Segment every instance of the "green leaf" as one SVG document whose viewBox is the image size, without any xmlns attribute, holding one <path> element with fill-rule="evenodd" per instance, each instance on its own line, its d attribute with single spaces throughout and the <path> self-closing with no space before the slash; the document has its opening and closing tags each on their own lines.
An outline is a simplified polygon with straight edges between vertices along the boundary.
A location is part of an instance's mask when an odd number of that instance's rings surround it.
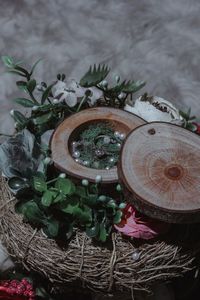
<svg viewBox="0 0 200 300">
<path fill-rule="evenodd" d="M 122 212 L 121 210 L 118 210 L 115 215 L 113 221 L 114 224 L 117 224 L 121 222 L 121 218 L 123 213 Z"/>
<path fill-rule="evenodd" d="M 81 208 L 77 206 L 75 206 L 73 212 L 74 216 L 78 218 L 81 223 L 86 224 L 91 223 L 92 219 L 92 211 L 89 207 L 85 206 L 82 208 Z"/>
<path fill-rule="evenodd" d="M 31 70 L 30 75 L 32 75 L 36 67 L 39 63 L 39 62 L 43 60 L 41 59 L 40 59 L 36 61 L 33 66 Z"/>
<path fill-rule="evenodd" d="M 15 212 L 19 214 L 23 214 L 23 210 L 25 205 L 26 205 L 26 202 L 22 201 L 20 201 L 16 203 L 15 206 Z"/>
<path fill-rule="evenodd" d="M 30 77 L 28 71 L 27 70 L 23 68 L 18 65 L 15 64 L 13 67 L 14 69 L 20 72 L 25 75 L 25 77 L 29 78 Z"/>
<path fill-rule="evenodd" d="M 27 82 L 23 81 L 17 81 L 16 84 L 20 90 L 21 90 L 27 93 L 28 92 L 27 87 Z"/>
<path fill-rule="evenodd" d="M 41 125 L 48 122 L 51 118 L 52 118 L 53 114 L 54 113 L 50 112 L 43 115 L 35 118 L 34 117 L 33 121 L 35 125 Z"/>
<path fill-rule="evenodd" d="M 16 103 L 23 106 L 24 107 L 33 107 L 35 105 L 33 101 L 25 98 L 16 98 L 14 99 L 13 99 Z"/>
<path fill-rule="evenodd" d="M 45 192 L 47 189 L 47 185 L 44 179 L 44 178 L 36 176 L 34 176 L 33 181 L 33 185 L 35 190 L 41 192 Z"/>
<path fill-rule="evenodd" d="M 3 56 L 1 57 L 3 62 L 5 66 L 9 68 L 13 67 L 14 61 L 13 63 L 13 58 L 9 56 Z"/>
<path fill-rule="evenodd" d="M 98 197 L 99 196 L 95 194 L 91 194 L 83 198 L 84 205 L 85 204 L 89 206 L 93 206 L 96 205 Z"/>
<path fill-rule="evenodd" d="M 107 232 L 105 226 L 105 224 L 103 223 L 100 224 L 100 229 L 99 240 L 103 242 L 105 242 L 107 238 Z"/>
<path fill-rule="evenodd" d="M 54 82 L 53 84 L 49 85 L 44 92 L 42 96 L 41 103 L 42 104 L 44 104 L 45 101 L 48 97 L 50 93 L 52 88 L 55 84 Z"/>
<path fill-rule="evenodd" d="M 63 212 L 70 214 L 74 214 L 75 211 L 77 211 L 78 205 L 74 205 L 74 206 L 70 204 L 68 204 L 66 205 L 65 203 L 65 207 L 62 203 L 60 206 L 60 207 Z"/>
<path fill-rule="evenodd" d="M 87 227 L 86 229 L 86 233 L 88 236 L 88 237 L 92 238 L 98 236 L 100 228 L 100 227 L 99 223 L 97 223 L 92 227 Z"/>
<path fill-rule="evenodd" d="M 83 87 L 89 87 L 94 86 L 98 84 L 103 80 L 105 79 L 108 74 L 110 70 L 109 69 L 106 65 L 100 65 L 99 63 L 98 68 L 95 64 L 92 68 L 90 65 L 90 67 L 86 74 L 82 77 L 80 81 L 80 85 Z"/>
<path fill-rule="evenodd" d="M 50 219 L 46 224 L 46 226 L 47 227 L 43 228 L 44 233 L 49 237 L 51 238 L 55 238 L 58 234 L 59 230 L 59 222 L 56 220 Z"/>
<path fill-rule="evenodd" d="M 86 189 L 84 187 L 78 186 L 76 188 L 75 194 L 81 197 L 86 197 L 87 193 L 86 195 Z"/>
<path fill-rule="evenodd" d="M 22 211 L 26 219 L 31 222 L 34 223 L 40 224 L 43 223 L 44 217 L 44 216 L 42 212 L 39 208 L 37 204 L 33 201 L 29 201 L 24 204 Z"/>
<path fill-rule="evenodd" d="M 34 79 L 32 79 L 28 81 L 27 84 L 27 88 L 30 93 L 32 93 L 34 90 L 36 86 L 36 80 Z"/>
<path fill-rule="evenodd" d="M 66 199 L 65 195 L 61 193 L 60 193 L 53 199 L 53 203 L 57 203 L 61 202 Z"/>
<path fill-rule="evenodd" d="M 12 70 L 8 70 L 5 72 L 12 73 L 23 77 L 27 77 L 26 76 L 25 74 L 18 71 L 14 69 L 10 69 Z"/>
<path fill-rule="evenodd" d="M 194 132 L 197 130 L 197 126 L 196 125 L 189 122 L 186 124 L 186 128 L 191 131 Z"/>
<path fill-rule="evenodd" d="M 70 180 L 66 178 L 58 178 L 58 180 L 56 182 L 55 186 L 59 191 L 65 195 L 71 195 L 74 190 L 74 186 L 71 180 Z"/>
<path fill-rule="evenodd" d="M 127 82 L 122 89 L 123 92 L 128 93 L 134 93 L 138 91 L 145 86 L 146 83 L 143 81 L 135 81 L 137 82 L 131 81 L 133 82 Z"/>
<path fill-rule="evenodd" d="M 22 125 L 25 125 L 27 121 L 26 117 L 20 112 L 16 110 L 15 109 L 12 116 L 14 120 L 18 123 Z"/>
<path fill-rule="evenodd" d="M 55 194 L 54 192 L 47 190 L 46 190 L 43 195 L 41 201 L 44 206 L 48 207 L 52 204 Z"/>
</svg>

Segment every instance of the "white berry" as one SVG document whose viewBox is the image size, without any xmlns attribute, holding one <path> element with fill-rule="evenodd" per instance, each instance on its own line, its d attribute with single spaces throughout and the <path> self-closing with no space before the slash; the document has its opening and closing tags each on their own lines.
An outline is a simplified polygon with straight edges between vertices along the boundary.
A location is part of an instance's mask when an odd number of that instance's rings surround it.
<svg viewBox="0 0 200 300">
<path fill-rule="evenodd" d="M 97 183 L 100 183 L 102 180 L 102 176 L 101 175 L 97 175 L 95 179 L 96 184 Z"/>
</svg>

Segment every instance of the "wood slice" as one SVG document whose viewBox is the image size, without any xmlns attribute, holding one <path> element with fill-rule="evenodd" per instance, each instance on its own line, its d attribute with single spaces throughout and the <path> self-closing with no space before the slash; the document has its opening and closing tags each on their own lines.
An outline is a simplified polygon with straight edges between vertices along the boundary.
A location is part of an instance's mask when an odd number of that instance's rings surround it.
<svg viewBox="0 0 200 300">
<path fill-rule="evenodd" d="M 76 179 L 81 179 L 85 178 L 92 182 L 95 182 L 96 175 L 100 175 L 102 178 L 102 183 L 114 183 L 118 181 L 117 167 L 112 168 L 109 170 L 95 169 L 84 166 L 78 163 L 72 158 L 70 148 L 71 142 L 77 139 L 80 133 L 91 124 L 102 122 L 106 122 L 116 130 L 125 133 L 126 135 L 135 128 L 145 123 L 145 121 L 135 115 L 125 111 L 118 109 L 111 108 L 105 107 L 99 107 L 84 110 L 69 117 L 60 124 L 55 131 L 52 137 L 51 144 L 52 158 L 56 167 L 62 171 L 66 173 Z"/>
<path fill-rule="evenodd" d="M 119 169 L 119 176 L 129 201 L 141 212 L 151 217 L 173 223 L 189 223 L 200 222 L 200 137 L 193 133 L 181 127 L 168 123 L 154 122 L 139 127 L 132 131 L 128 136 L 124 144 L 121 154 Z"/>
</svg>

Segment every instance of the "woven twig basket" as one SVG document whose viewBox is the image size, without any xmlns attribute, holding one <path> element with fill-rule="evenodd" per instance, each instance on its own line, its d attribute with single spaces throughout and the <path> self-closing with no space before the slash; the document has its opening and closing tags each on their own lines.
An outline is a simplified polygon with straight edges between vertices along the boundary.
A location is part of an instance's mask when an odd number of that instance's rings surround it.
<svg viewBox="0 0 200 300">
<path fill-rule="evenodd" d="M 75 236 L 71 239 L 67 246 L 59 246 L 54 240 L 48 239 L 42 235 L 41 231 L 37 231 L 28 224 L 23 222 L 22 216 L 15 213 L 14 206 L 16 201 L 9 191 L 5 180 L 0 178 L 0 205 L 1 217 L 0 224 L 3 235 L 3 242 L 10 254 L 16 261 L 24 266 L 28 270 L 33 270 L 42 274 L 49 280 L 55 288 L 62 286 L 69 287 L 74 285 L 86 288 L 96 292 L 101 292 L 109 294 L 122 293 L 133 293 L 138 290 L 141 291 L 151 291 L 151 285 L 161 282 L 180 276 L 184 273 L 194 268 L 194 263 L 195 257 L 198 252 L 198 247 L 187 249 L 166 241 L 156 241 L 149 243 L 137 244 L 133 241 L 122 238 L 120 234 L 112 233 L 112 242 L 108 245 L 104 246 L 96 244 L 82 232 L 77 231 Z"/>
</svg>

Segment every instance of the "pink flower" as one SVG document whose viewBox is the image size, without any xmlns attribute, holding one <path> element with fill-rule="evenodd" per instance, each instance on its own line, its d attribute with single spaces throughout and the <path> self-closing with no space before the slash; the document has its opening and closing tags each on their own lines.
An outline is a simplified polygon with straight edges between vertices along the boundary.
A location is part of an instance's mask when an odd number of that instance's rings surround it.
<svg viewBox="0 0 200 300">
<path fill-rule="evenodd" d="M 123 210 L 123 216 L 121 221 L 119 224 L 115 225 L 115 229 L 124 234 L 125 235 L 140 239 L 147 239 L 145 240 L 151 239 L 159 235 L 167 232 L 170 226 L 169 224 L 153 219 L 150 218 L 138 212 L 132 205 L 128 204 L 127 204 L 125 208 Z"/>
<path fill-rule="evenodd" d="M 35 293 L 34 293 L 32 285 L 25 279 L 23 279 L 20 281 L 15 280 L 9 281 L 1 281 L 0 284 L 0 299 L 9 300 L 34 300 L 35 298 Z"/>
</svg>

